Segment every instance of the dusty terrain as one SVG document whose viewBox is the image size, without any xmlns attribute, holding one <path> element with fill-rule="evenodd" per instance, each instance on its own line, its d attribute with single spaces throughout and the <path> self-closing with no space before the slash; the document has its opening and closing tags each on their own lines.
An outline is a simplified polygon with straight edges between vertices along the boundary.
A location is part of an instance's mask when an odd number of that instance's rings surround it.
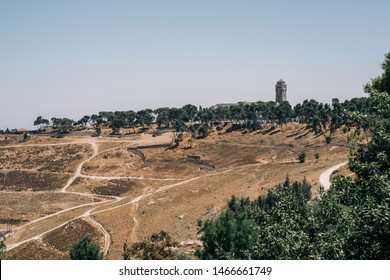
<svg viewBox="0 0 390 280">
<path fill-rule="evenodd" d="M 197 220 L 216 217 L 225 206 L 231 196 L 255 198 L 281 182 L 288 176 L 293 180 L 302 180 L 305 176 L 312 185 L 314 195 L 319 192 L 319 175 L 327 169 L 347 160 L 348 150 L 342 132 L 337 133 L 331 144 L 327 145 L 323 136 L 315 135 L 298 124 L 290 124 L 282 130 L 278 128 L 274 130 L 266 129 L 254 132 L 235 131 L 227 133 L 225 129 L 213 132 L 207 139 L 195 141 L 190 149 L 186 137 L 178 148 L 172 149 L 165 148 L 172 142 L 173 133 L 167 133 L 154 137 L 150 134 L 140 134 L 129 137 L 96 137 L 71 135 L 61 139 L 54 139 L 47 136 L 34 136 L 27 142 L 22 142 L 20 137 L 0 138 L 0 231 L 12 231 L 5 241 L 9 249 L 7 256 L 18 259 L 66 259 L 71 245 L 85 235 L 91 236 L 107 255 L 107 259 L 121 259 L 123 243 L 138 241 L 163 229 L 169 232 L 182 246 L 180 250 L 189 257 L 197 245 L 198 233 Z M 306 163 L 299 163 L 297 157 L 302 151 L 306 152 Z M 320 156 L 318 160 L 314 159 L 317 152 Z"/>
</svg>

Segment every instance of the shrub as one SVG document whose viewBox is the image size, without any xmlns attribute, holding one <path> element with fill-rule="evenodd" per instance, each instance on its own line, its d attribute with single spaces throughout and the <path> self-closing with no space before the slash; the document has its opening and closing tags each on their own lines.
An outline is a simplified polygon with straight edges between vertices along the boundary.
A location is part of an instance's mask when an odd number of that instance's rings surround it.
<svg viewBox="0 0 390 280">
<path fill-rule="evenodd" d="M 79 242 L 75 243 L 71 248 L 69 253 L 72 260 L 99 260 L 103 259 L 103 255 L 98 245 L 94 243 L 90 237 L 86 236 L 86 237 L 81 238 Z"/>
<path fill-rule="evenodd" d="M 123 258 L 126 260 L 134 259 L 147 260 L 168 260 L 176 258 L 173 248 L 178 246 L 178 244 L 172 240 L 171 236 L 165 231 L 161 231 L 157 234 L 154 234 L 145 241 L 135 243 L 130 246 L 126 243 L 124 243 L 124 247 Z"/>
<path fill-rule="evenodd" d="M 304 163 L 306 159 L 306 153 L 305 152 L 301 152 L 298 157 L 298 159 L 300 163 Z"/>
</svg>

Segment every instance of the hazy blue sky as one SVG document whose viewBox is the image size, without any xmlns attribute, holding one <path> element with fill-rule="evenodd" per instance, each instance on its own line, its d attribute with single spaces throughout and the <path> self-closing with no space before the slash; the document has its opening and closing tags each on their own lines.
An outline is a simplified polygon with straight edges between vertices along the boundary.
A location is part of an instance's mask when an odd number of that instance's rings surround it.
<svg viewBox="0 0 390 280">
<path fill-rule="evenodd" d="M 369 0 L 365 1 L 289 1 L 261 0 L 219 1 L 215 0 L 171 1 L 155 0 L 124 1 L 114 0 L 106 1 L 0 0 L 0 129 L 24 127 L 32 128 L 32 123 L 37 116 L 81 118 L 85 114 L 91 114 L 106 110 L 137 110 L 145 108 L 178 107 L 190 103 L 196 105 L 209 106 L 217 103 L 242 101 L 273 100 L 275 82 L 282 77 L 288 85 L 287 98 L 293 104 L 312 98 L 329 103 L 334 96 L 342 100 L 363 96 L 362 85 L 381 72 L 380 65 L 386 52 L 390 52 L 390 1 Z"/>
</svg>

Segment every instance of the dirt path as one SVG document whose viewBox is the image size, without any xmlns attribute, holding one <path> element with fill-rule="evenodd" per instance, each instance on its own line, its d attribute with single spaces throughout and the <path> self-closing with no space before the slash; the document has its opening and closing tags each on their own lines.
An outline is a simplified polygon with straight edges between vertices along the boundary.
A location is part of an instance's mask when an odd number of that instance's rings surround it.
<svg viewBox="0 0 390 280">
<path fill-rule="evenodd" d="M 233 170 L 233 168 L 229 168 L 231 169 L 227 169 L 224 171 L 212 174 L 208 174 L 201 176 L 199 176 L 182 181 L 178 183 L 163 186 L 151 192 L 146 193 L 139 196 L 135 198 L 128 202 L 108 208 L 101 210 L 95 211 L 91 214 L 97 214 L 108 211 L 116 209 L 130 204 L 134 204 L 137 205 L 139 201 L 140 201 L 154 194 L 156 194 L 173 188 L 199 179 L 205 177 L 215 176 L 228 173 L 229 172 Z M 137 220 L 136 222 L 135 220 L 136 224 L 138 224 Z"/>
<path fill-rule="evenodd" d="M 141 179 L 165 181 L 181 180 L 174 178 L 155 178 L 135 177 L 105 176 L 85 175 L 81 174 L 82 166 L 94 158 L 99 154 L 99 149 L 98 142 L 105 142 L 88 139 L 86 142 L 83 138 L 82 141 L 65 143 L 45 144 L 35 144 L 21 145 L 7 146 L 10 147 L 41 146 L 54 146 L 76 144 L 90 144 L 93 150 L 93 154 L 78 165 L 72 178 L 69 179 L 65 185 L 60 191 L 62 193 L 67 193 L 78 194 L 94 198 L 98 197 L 111 198 L 114 200 L 106 200 L 79 205 L 65 209 L 49 215 L 36 219 L 14 229 L 16 236 L 22 233 L 27 227 L 31 225 L 53 217 L 57 217 L 62 214 L 79 208 L 90 206 L 95 206 L 101 204 L 102 207 L 119 202 L 124 199 L 123 197 L 109 196 L 104 196 L 74 192 L 68 192 L 67 190 L 72 183 L 80 177 L 96 180 L 134 179 Z M 7 245 L 7 251 L 33 240 L 39 240 L 46 234 L 67 224 L 69 222 L 81 218 L 88 222 L 101 232 L 104 237 L 104 245 L 102 250 L 105 255 L 108 253 L 111 242 L 111 236 L 100 223 L 90 217 L 91 213 L 99 207 L 95 207 L 84 212 L 83 214 L 72 219 L 68 219 L 59 225 L 37 235 L 19 242 Z M 151 194 L 139 196 L 130 202 L 133 203 L 139 201 L 139 199 L 149 196 Z M 115 206 L 107 209 L 101 210 L 101 212 L 110 210 L 121 206 Z M 185 183 L 186 182 L 181 182 L 178 184 Z M 138 224 L 138 223 L 135 219 L 135 223 Z M 128 141 L 129 143 L 133 142 Z"/>
<path fill-rule="evenodd" d="M 38 240 L 42 238 L 42 236 L 66 224 L 70 221 L 75 219 L 82 218 L 90 223 L 102 233 L 104 237 L 104 247 L 103 251 L 106 255 L 109 249 L 111 240 L 110 236 L 103 226 L 96 221 L 89 217 L 91 211 L 97 208 L 96 207 L 88 210 L 80 216 L 70 220 L 66 221 L 60 225 L 31 238 L 22 241 L 17 243 L 7 245 L 7 251 L 32 240 Z M 53 144 L 49 144 L 45 146 L 63 145 L 74 144 L 84 144 L 86 143 L 91 145 L 93 149 L 93 154 L 88 158 L 79 164 L 76 169 L 74 176 L 70 179 L 68 181 L 64 187 L 62 188 L 60 192 L 65 193 L 70 193 L 84 195 L 92 198 L 101 197 L 101 196 L 90 194 L 86 194 L 70 192 L 66 191 L 69 186 L 73 183 L 75 179 L 81 176 L 81 170 L 84 164 L 92 159 L 97 156 L 99 151 L 98 146 L 96 142 L 88 141 L 84 141 L 80 142 L 63 143 Z M 88 206 L 95 206 L 101 204 L 107 204 L 113 201 L 111 200 L 104 200 L 102 201 L 83 204 L 68 208 L 46 216 L 36 219 L 14 229 L 20 233 L 22 230 L 31 225 L 39 222 L 43 220 L 48 219 L 53 217 L 57 217 L 61 214 L 80 208 Z M 109 197 L 115 199 L 115 202 L 121 199 L 118 197 L 111 196 Z M 42 146 L 40 145 L 34 145 L 32 144 L 28 146 Z"/>
<path fill-rule="evenodd" d="M 25 224 L 14 229 L 16 230 L 20 230 L 30 225 L 52 217 L 54 217 L 66 212 L 67 212 L 80 208 L 88 206 L 93 206 L 104 203 L 107 203 L 107 201 L 99 201 L 101 202 L 96 202 L 78 205 L 73 207 L 62 210 L 46 216 L 36 219 Z"/>
<path fill-rule="evenodd" d="M 344 162 L 339 164 L 338 164 L 328 169 L 321 174 L 319 178 L 320 185 L 323 187 L 324 191 L 327 191 L 331 186 L 330 177 L 333 172 L 343 166 L 347 164 L 349 162 Z"/>
<path fill-rule="evenodd" d="M 99 151 L 98 145 L 94 142 L 89 142 L 91 145 L 93 149 L 93 153 L 91 157 L 88 158 L 82 162 L 78 165 L 74 175 L 73 177 L 69 179 L 65 186 L 61 189 L 61 192 L 65 192 L 68 187 L 75 181 L 75 179 L 81 176 L 81 170 L 84 164 L 89 161 L 96 157 Z"/>
<path fill-rule="evenodd" d="M 110 235 L 105 229 L 102 225 L 95 220 L 90 217 L 90 212 L 97 208 L 93 208 L 85 212 L 83 215 L 84 220 L 90 223 L 102 233 L 104 237 L 104 245 L 102 250 L 104 255 L 106 256 L 110 247 L 111 243 L 111 237 Z"/>
<path fill-rule="evenodd" d="M 37 235 L 13 244 L 7 244 L 7 251 L 8 251 L 32 240 L 41 240 L 44 235 L 49 233 L 65 225 L 71 221 L 73 221 L 84 217 L 85 213 L 89 212 L 89 210 L 83 214 L 76 217 L 72 219 L 67 220 L 59 225 L 56 226 L 48 230 Z M 32 221 L 29 223 L 30 225 L 49 218 L 50 217 L 45 216 L 45 217 Z M 85 205 L 79 205 L 79 209 L 81 207 L 89 206 L 84 204 Z M 70 211 L 70 209 L 64 209 L 62 212 Z M 22 226 L 23 228 L 28 226 L 27 225 L 27 224 Z M 52 217 L 53 215 L 54 214 L 50 215 Z M 97 203 L 101 203 L 103 202 L 99 202 Z"/>
<path fill-rule="evenodd" d="M 83 207 L 88 207 L 87 211 L 73 213 L 69 214 L 76 214 L 71 218 L 69 217 L 62 221 L 55 220 L 57 225 L 50 229 L 43 232 L 37 232 L 36 236 L 26 239 L 16 243 L 7 245 L 7 251 L 27 242 L 34 240 L 41 240 L 44 235 L 57 229 L 76 219 L 83 219 L 96 228 L 104 236 L 104 245 L 102 249 L 103 253 L 107 256 L 111 243 L 111 236 L 107 231 L 100 223 L 93 219 L 92 215 L 112 210 L 131 204 L 133 204 L 133 216 L 134 226 L 131 235 L 133 242 L 136 238 L 136 231 L 139 223 L 136 216 L 139 202 L 144 199 L 160 192 L 184 185 L 193 181 L 210 176 L 215 176 L 227 173 L 235 169 L 233 168 L 227 169 L 220 172 L 199 176 L 184 180 L 173 178 L 152 178 L 129 176 L 130 177 L 111 176 L 85 175 L 81 173 L 83 166 L 94 158 L 99 154 L 99 148 L 98 143 L 108 142 L 95 139 L 80 139 L 80 141 L 66 143 L 46 144 L 30 144 L 26 146 L 49 146 L 79 144 L 90 144 L 93 150 L 93 154 L 80 163 L 77 167 L 72 178 L 70 178 L 60 192 L 78 194 L 94 198 L 101 198 L 106 199 L 101 201 L 88 203 L 68 208 L 35 220 L 31 221 L 24 225 L 16 228 L 16 235 L 23 233 L 24 230 L 28 230 L 29 226 L 47 219 L 59 217 L 62 214 Z M 70 186 L 78 177 L 96 180 L 134 179 L 144 180 L 173 181 L 180 181 L 163 186 L 152 191 L 146 192 L 132 199 L 129 197 L 105 196 L 66 191 Z M 322 173 L 319 180 L 326 191 L 330 186 L 330 174 L 348 162 L 344 162 L 328 169 Z M 135 144 L 138 141 L 122 141 Z M 261 165 L 269 163 L 261 162 L 253 165 Z M 24 147 L 27 145 L 17 145 L 13 147 Z M 140 144 L 143 141 L 139 140 Z"/>
</svg>

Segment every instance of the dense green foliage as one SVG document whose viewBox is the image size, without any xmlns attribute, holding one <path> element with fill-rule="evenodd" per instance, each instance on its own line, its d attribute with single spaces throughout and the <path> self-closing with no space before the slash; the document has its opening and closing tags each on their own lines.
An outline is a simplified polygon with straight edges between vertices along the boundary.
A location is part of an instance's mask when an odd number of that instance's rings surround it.
<svg viewBox="0 0 390 280">
<path fill-rule="evenodd" d="M 49 124 L 49 120 L 46 119 L 41 116 L 38 116 L 36 120 L 34 122 L 34 126 L 38 126 L 38 129 L 41 130 L 43 126 L 48 126 Z"/>
<path fill-rule="evenodd" d="M 103 259 L 103 254 L 102 254 L 98 245 L 94 243 L 90 237 L 87 236 L 82 238 L 76 243 L 72 246 L 69 252 L 71 260 L 99 260 Z"/>
<path fill-rule="evenodd" d="M 372 103 L 373 114 L 369 115 L 353 113 L 349 116 L 352 121 L 358 123 L 368 134 L 371 142 L 365 147 L 360 147 L 351 151 L 350 169 L 356 174 L 357 178 L 354 182 L 343 177 L 334 182 L 332 193 L 344 207 L 348 207 L 351 220 L 351 232 L 345 243 L 346 257 L 354 259 L 390 259 L 390 253 L 390 96 L 388 92 L 390 88 L 390 53 L 386 55 L 386 59 L 382 66 L 384 72 L 381 76 L 374 79 L 365 88 L 370 95 L 370 99 Z"/>
<path fill-rule="evenodd" d="M 276 187 L 269 191 L 267 196 L 262 196 L 252 202 L 247 199 L 238 199 L 234 197 L 229 201 L 227 210 L 216 220 L 206 220 L 202 227 L 203 235 L 201 239 L 204 244 L 204 248 L 198 252 L 198 257 L 202 259 L 303 259 L 315 253 L 311 245 L 316 237 L 315 232 L 310 230 L 313 216 L 313 211 L 307 202 L 311 197 L 310 186 L 305 180 L 301 183 L 297 182 L 290 183 L 288 178 L 285 183 Z"/>
<path fill-rule="evenodd" d="M 228 205 L 228 209 L 216 220 L 206 220 L 202 227 L 204 247 L 197 255 L 203 259 L 390 259 L 390 97 L 388 93 L 390 81 L 390 54 L 387 54 L 383 66 L 384 74 L 374 80 L 365 87 L 370 96 L 369 101 L 370 107 L 363 108 L 362 112 L 346 113 L 349 122 L 364 130 L 369 141 L 367 145 L 351 149 L 349 168 L 355 173 L 356 179 L 339 176 L 333 180 L 332 188 L 318 198 L 309 201 L 310 189 L 305 181 L 290 183 L 288 178 L 284 184 L 270 190 L 266 197 L 261 196 L 257 201 L 251 202 L 247 199 L 232 198 Z M 311 125 L 320 127 L 321 121 L 314 116 L 305 120 Z M 304 105 L 308 111 L 314 113 L 313 107 L 318 106 L 312 101 Z M 306 111 L 306 116 L 311 115 Z"/>
<path fill-rule="evenodd" d="M 177 246 L 177 243 L 173 241 L 171 237 L 168 233 L 164 231 L 160 231 L 158 234 L 154 234 L 146 240 L 141 242 L 134 243 L 130 245 L 126 242 L 123 249 L 123 258 L 126 260 L 134 259 L 143 260 L 167 260 L 176 258 L 175 256 L 173 248 Z"/>
</svg>

